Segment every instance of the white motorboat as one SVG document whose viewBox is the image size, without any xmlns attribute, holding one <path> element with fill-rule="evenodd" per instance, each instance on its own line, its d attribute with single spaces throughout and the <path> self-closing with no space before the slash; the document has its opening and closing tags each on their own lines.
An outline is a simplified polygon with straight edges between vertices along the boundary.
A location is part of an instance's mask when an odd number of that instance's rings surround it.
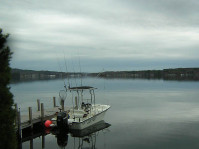
<svg viewBox="0 0 199 149">
<path fill-rule="evenodd" d="M 76 130 L 81 130 L 86 128 L 103 120 L 106 112 L 110 107 L 110 105 L 106 105 L 98 104 L 95 103 L 95 90 L 96 88 L 88 86 L 82 86 L 78 87 L 68 87 L 66 90 L 66 92 L 70 92 L 72 95 L 72 99 L 73 107 L 66 111 L 67 119 L 65 123 L 69 129 Z M 57 117 L 57 127 L 60 123 L 61 125 L 61 121 L 65 121 Z M 85 92 L 87 92 L 87 95 L 85 99 L 85 96 Z M 62 116 L 60 115 L 60 117 L 64 117 Z"/>
</svg>

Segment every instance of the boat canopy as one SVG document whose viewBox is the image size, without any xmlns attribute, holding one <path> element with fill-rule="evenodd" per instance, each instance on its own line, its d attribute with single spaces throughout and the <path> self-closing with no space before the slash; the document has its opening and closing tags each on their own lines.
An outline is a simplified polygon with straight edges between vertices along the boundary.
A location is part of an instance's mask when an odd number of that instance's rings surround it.
<svg viewBox="0 0 199 149">
<path fill-rule="evenodd" d="M 91 90 L 98 89 L 90 86 L 79 86 L 77 87 L 70 87 L 69 90 Z"/>
</svg>

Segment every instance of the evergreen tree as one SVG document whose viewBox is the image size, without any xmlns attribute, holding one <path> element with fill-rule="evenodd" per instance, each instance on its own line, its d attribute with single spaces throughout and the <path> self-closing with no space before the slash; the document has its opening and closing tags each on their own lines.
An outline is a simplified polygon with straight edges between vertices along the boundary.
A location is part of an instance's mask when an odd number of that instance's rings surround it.
<svg viewBox="0 0 199 149">
<path fill-rule="evenodd" d="M 6 44 L 7 39 L 9 35 L 8 34 L 4 34 L 3 35 L 2 30 L 0 27 L 0 149 L 12 149 L 16 148 L 16 140 L 14 123 L 15 115 L 15 110 L 12 108 L 13 104 L 13 96 L 11 92 L 10 91 L 9 82 L 10 84 L 11 70 L 9 63 L 11 58 L 12 52 L 11 52 L 9 47 Z"/>
</svg>

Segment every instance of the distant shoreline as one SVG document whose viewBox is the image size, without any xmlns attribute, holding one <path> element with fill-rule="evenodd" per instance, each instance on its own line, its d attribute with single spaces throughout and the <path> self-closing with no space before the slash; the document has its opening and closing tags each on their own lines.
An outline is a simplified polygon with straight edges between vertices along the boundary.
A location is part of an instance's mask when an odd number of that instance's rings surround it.
<svg viewBox="0 0 199 149">
<path fill-rule="evenodd" d="M 111 78 L 136 78 L 151 79 L 155 79 L 174 80 L 199 80 L 199 68 L 179 68 L 171 69 L 155 70 L 151 70 L 131 71 L 109 71 L 97 73 L 75 73 L 71 72 L 67 73 L 66 72 L 48 71 L 43 71 L 27 70 L 17 69 L 15 68 L 11 70 L 11 80 L 14 81 L 28 81 L 33 80 L 31 81 L 38 80 L 45 80 L 62 78 L 73 77 L 92 77 Z"/>
</svg>

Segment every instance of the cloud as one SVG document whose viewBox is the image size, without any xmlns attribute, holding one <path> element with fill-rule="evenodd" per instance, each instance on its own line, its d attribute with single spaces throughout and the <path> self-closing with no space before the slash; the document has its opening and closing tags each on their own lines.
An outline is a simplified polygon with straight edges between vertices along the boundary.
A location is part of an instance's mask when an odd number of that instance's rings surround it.
<svg viewBox="0 0 199 149">
<path fill-rule="evenodd" d="M 137 66 L 141 66 L 138 62 L 146 61 L 150 65 L 156 67 L 153 61 L 154 59 L 158 61 L 164 60 L 165 65 L 161 62 L 162 66 L 166 66 L 171 61 L 175 59 L 183 63 L 180 66 L 192 67 L 196 65 L 190 63 L 187 65 L 187 60 L 199 60 L 199 53 L 197 49 L 199 48 L 199 30 L 198 26 L 199 22 L 198 18 L 199 14 L 198 10 L 199 2 L 192 0 L 188 1 L 182 0 L 149 0 L 137 0 L 133 1 L 129 0 L 125 1 L 119 0 L 107 0 L 95 1 L 87 0 L 83 2 L 77 1 L 62 0 L 58 2 L 53 0 L 33 1 L 28 0 L 16 1 L 7 0 L 9 1 L 2 1 L 0 7 L 0 16 L 1 20 L 0 25 L 5 31 L 11 33 L 10 40 L 10 44 L 11 48 L 14 52 L 12 66 L 22 68 L 22 62 L 36 65 L 38 61 L 46 61 L 44 68 L 47 67 L 48 61 L 54 62 L 55 59 L 63 59 L 64 52 L 67 60 L 79 58 L 85 59 L 84 63 L 89 64 L 88 60 L 95 59 L 99 62 L 95 64 L 103 63 L 103 66 L 107 65 L 107 59 L 112 66 L 112 69 L 131 69 L 131 67 L 126 60 L 132 59 L 137 60 Z M 48 66 L 51 70 L 56 69 L 54 65 L 50 65 L 53 67 Z M 115 59 L 120 60 L 119 65 Z M 178 67 L 176 64 L 172 67 Z M 115 63 L 114 65 L 111 61 Z"/>
</svg>

